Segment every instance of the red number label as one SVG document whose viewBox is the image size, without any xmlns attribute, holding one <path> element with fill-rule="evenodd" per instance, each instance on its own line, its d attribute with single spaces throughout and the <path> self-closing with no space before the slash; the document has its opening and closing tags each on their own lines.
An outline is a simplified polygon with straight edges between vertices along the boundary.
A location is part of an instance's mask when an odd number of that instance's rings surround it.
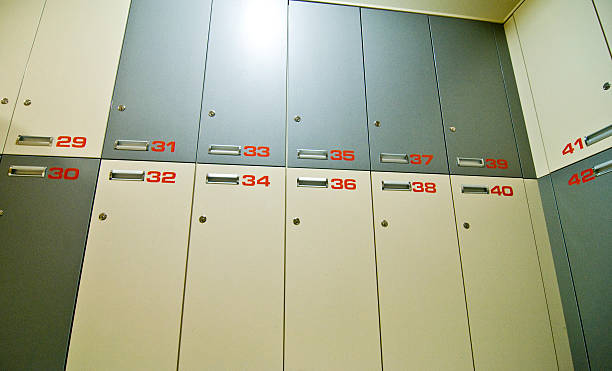
<svg viewBox="0 0 612 371">
<path fill-rule="evenodd" d="M 410 163 L 413 164 L 417 164 L 417 165 L 422 163 L 421 157 L 422 156 L 417 154 L 413 154 L 409 156 L 410 158 Z"/>
<path fill-rule="evenodd" d="M 251 157 L 251 156 L 255 156 L 257 155 L 256 151 L 256 147 L 254 146 L 245 146 L 244 149 L 245 149 L 244 156 Z"/>
<path fill-rule="evenodd" d="M 244 149 L 245 149 L 244 156 L 251 157 L 255 156 L 262 157 L 269 157 L 270 155 L 270 149 L 269 147 L 261 146 L 258 147 L 254 146 L 245 146 Z"/>
<path fill-rule="evenodd" d="M 578 174 L 573 174 L 570 178 L 568 182 L 568 185 L 579 185 L 581 182 Z"/>
<path fill-rule="evenodd" d="M 270 153 L 270 148 L 268 147 L 262 146 L 257 148 L 257 156 L 262 157 L 269 157 Z"/>
<path fill-rule="evenodd" d="M 582 138 L 578 138 L 573 144 L 571 142 L 566 144 L 562 151 L 562 155 L 572 154 L 574 153 L 574 149 L 573 145 L 575 145 L 579 147 L 579 149 L 584 149 L 584 146 Z"/>
<path fill-rule="evenodd" d="M 84 148 L 86 144 L 86 138 L 84 137 L 75 137 L 73 138 L 69 136 L 58 136 L 57 140 L 56 147 L 65 147 Z"/>
<path fill-rule="evenodd" d="M 485 166 L 488 168 L 494 168 L 507 169 L 508 167 L 508 163 L 506 160 L 502 159 L 486 159 L 485 162 Z"/>
<path fill-rule="evenodd" d="M 161 172 L 157 171 L 149 171 L 147 174 L 148 177 L 146 179 L 147 182 L 157 183 L 160 182 L 161 178 Z"/>
<path fill-rule="evenodd" d="M 53 179 L 57 179 L 76 180 L 79 176 L 79 169 L 75 168 L 69 168 L 65 169 L 57 167 L 54 167 L 49 169 L 49 171 L 48 178 Z"/>
<path fill-rule="evenodd" d="M 270 185 L 269 176 L 264 176 L 256 179 L 256 176 L 252 175 L 244 175 L 242 176 L 243 180 L 242 185 L 247 186 L 254 186 L 257 184 L 263 185 L 267 187 Z"/>
<path fill-rule="evenodd" d="M 357 186 L 356 180 L 354 179 L 345 179 L 335 178 L 330 180 L 332 184 L 331 187 L 333 189 L 340 189 L 355 190 Z"/>
<path fill-rule="evenodd" d="M 176 173 L 172 172 L 164 172 L 163 171 L 161 183 L 175 183 L 176 175 Z"/>
<path fill-rule="evenodd" d="M 173 141 L 169 142 L 161 141 L 152 141 L 152 145 L 151 150 L 155 152 L 163 152 L 167 150 L 169 147 L 171 153 L 175 151 L 175 142 Z"/>
<path fill-rule="evenodd" d="M 49 169 L 49 173 L 48 178 L 53 179 L 62 179 L 64 170 L 63 168 L 54 167 Z"/>
<path fill-rule="evenodd" d="M 70 147 L 71 137 L 67 136 L 58 136 L 57 140 L 56 147 Z"/>
<path fill-rule="evenodd" d="M 412 182 L 412 191 L 415 192 L 419 193 L 420 192 L 424 192 L 424 184 L 421 182 Z"/>
<path fill-rule="evenodd" d="M 579 185 L 579 184 L 588 182 L 596 179 L 595 174 L 593 169 L 591 168 L 592 169 L 587 169 L 582 171 L 579 177 L 579 174 L 573 174 L 570 178 L 568 182 L 568 185 Z"/>
<path fill-rule="evenodd" d="M 343 189 L 343 184 L 344 184 L 342 179 L 337 179 L 337 178 L 335 179 L 331 179 L 331 184 L 332 182 L 331 188 L 334 189 Z"/>
<path fill-rule="evenodd" d="M 354 150 L 331 150 L 330 153 L 331 154 L 330 159 L 333 160 L 355 161 L 355 155 Z"/>
<path fill-rule="evenodd" d="M 425 165 L 429 165 L 432 160 L 434 156 L 432 155 L 422 155 L 422 156 L 427 159 L 426 160 Z"/>
<path fill-rule="evenodd" d="M 269 178 L 268 176 L 263 176 L 257 180 L 257 184 L 265 185 L 267 188 L 270 185 Z"/>
<path fill-rule="evenodd" d="M 79 174 L 79 169 L 75 168 L 67 168 L 64 173 L 64 179 L 70 180 L 74 180 L 78 178 Z"/>
<path fill-rule="evenodd" d="M 499 196 L 513 196 L 513 188 L 510 186 L 495 186 L 490 190 L 491 194 L 496 194 Z"/>
<path fill-rule="evenodd" d="M 426 183 L 420 182 L 413 182 L 411 183 L 412 187 L 412 191 L 418 193 L 424 192 L 429 193 L 435 193 L 437 192 L 436 185 L 435 183 L 427 182 Z"/>
<path fill-rule="evenodd" d="M 330 159 L 333 160 L 342 160 L 342 151 L 338 150 L 332 150 L 330 151 L 331 155 Z"/>
</svg>

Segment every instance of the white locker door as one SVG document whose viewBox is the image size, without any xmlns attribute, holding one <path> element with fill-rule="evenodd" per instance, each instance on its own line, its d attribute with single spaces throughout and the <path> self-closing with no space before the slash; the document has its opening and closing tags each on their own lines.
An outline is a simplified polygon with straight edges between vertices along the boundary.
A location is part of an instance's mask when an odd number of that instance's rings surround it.
<svg viewBox="0 0 612 371">
<path fill-rule="evenodd" d="M 465 299 L 449 175 L 372 172 L 372 181 L 376 248 L 380 304 L 382 351 L 385 368 L 393 370 L 473 370 L 472 358 Z"/>
<path fill-rule="evenodd" d="M 104 160 L 101 164 L 85 255 L 67 363 L 67 370 L 132 370 L 175 369 L 177 364 L 179 337 L 195 164 Z"/>
<path fill-rule="evenodd" d="M 0 49 L 0 60 L 2 64 L 0 71 L 0 154 L 3 149 L 21 83 L 44 5 L 46 0 L 2 0 L 0 4 L 0 35 L 2 35 L 2 45 Z"/>
<path fill-rule="evenodd" d="M 193 206 L 179 364 L 180 370 L 283 370 L 284 241 L 285 169 L 278 167 L 223 165 L 197 165 L 196 182 Z"/>
<path fill-rule="evenodd" d="M 371 191 L 369 172 L 358 171 L 305 169 L 289 168 L 287 174 L 285 345 L 285 370 L 381 370 L 381 364 L 376 274 L 372 219 Z"/>
<path fill-rule="evenodd" d="M 528 0 L 516 12 L 514 16 L 527 72 L 548 161 L 551 172 L 612 147 L 612 66 L 609 50 L 592 1 L 552 0 Z"/>
<path fill-rule="evenodd" d="M 523 179 L 462 176 L 451 176 L 451 180 L 456 216 L 475 366 L 475 370 L 555 370 L 557 367 L 550 323 L 537 253 L 524 186 Z"/>
<path fill-rule="evenodd" d="M 16 154 L 85 157 L 100 157 L 129 6 L 131 0 L 47 0 L 43 14 L 25 73 L 5 147 L 5 153 Z"/>
</svg>

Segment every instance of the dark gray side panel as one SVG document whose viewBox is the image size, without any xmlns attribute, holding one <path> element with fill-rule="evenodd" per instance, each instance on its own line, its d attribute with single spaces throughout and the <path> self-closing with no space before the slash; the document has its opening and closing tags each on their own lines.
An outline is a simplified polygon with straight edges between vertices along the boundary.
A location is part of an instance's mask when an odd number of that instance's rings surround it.
<svg viewBox="0 0 612 371">
<path fill-rule="evenodd" d="M 100 160 L 50 157 L 13 156 L 5 155 L 0 163 L 0 208 L 5 212 L 0 218 L 0 233 L 2 244 L 0 251 L 0 296 L 2 300 L 0 313 L 0 370 L 64 370 L 65 362 L 78 285 Z M 46 178 L 37 178 L 8 176 L 9 167 L 13 165 L 47 167 Z M 48 179 L 49 174 L 58 174 L 54 167 L 80 170 L 76 180 Z M 74 177 L 74 170 L 68 176 Z"/>
</svg>

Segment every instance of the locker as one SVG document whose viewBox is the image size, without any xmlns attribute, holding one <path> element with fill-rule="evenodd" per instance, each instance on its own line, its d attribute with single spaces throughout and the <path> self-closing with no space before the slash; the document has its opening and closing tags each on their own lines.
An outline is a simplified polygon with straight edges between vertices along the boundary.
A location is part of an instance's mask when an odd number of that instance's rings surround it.
<svg viewBox="0 0 612 371">
<path fill-rule="evenodd" d="M 429 16 L 430 21 L 441 106 L 450 172 L 452 174 L 515 177 L 521 177 L 521 172 L 513 129 L 497 48 L 493 24 L 479 21 Z"/>
<path fill-rule="evenodd" d="M 169 2 L 162 0 L 133 0 L 131 7 L 112 100 L 102 155 L 106 159 L 195 162 L 205 64 L 211 1 L 183 0 Z"/>
<path fill-rule="evenodd" d="M 593 3 L 595 5 L 597 13 L 609 49 L 612 49 L 612 5 L 609 1 L 603 0 L 594 0 Z"/>
<path fill-rule="evenodd" d="M 100 369 L 174 369 L 177 363 L 180 325 L 193 184 L 195 164 L 180 163 L 102 160 L 91 219 L 67 362 L 67 370 Z"/>
<path fill-rule="evenodd" d="M 426 15 L 413 14 L 370 9 L 361 9 L 364 55 L 371 166 L 372 170 L 431 173 L 448 173 L 448 167 L 436 80 L 428 19 Z"/>
<path fill-rule="evenodd" d="M 375 257 L 373 235 L 369 172 L 288 168 L 287 172 L 286 229 L 285 346 L 285 370 L 381 370 L 381 362 Z"/>
<path fill-rule="evenodd" d="M 334 5 L 289 1 L 288 99 L 288 167 L 300 167 L 366 170 L 370 168 L 361 37 L 360 14 L 359 8 Z"/>
<path fill-rule="evenodd" d="M 555 353 L 546 301 L 525 191 L 523 179 L 492 177 L 450 176 L 452 187 L 467 303 L 475 369 L 490 370 L 548 370 L 557 369 Z"/>
<path fill-rule="evenodd" d="M 82 261 L 99 164 L 99 160 L 89 159 L 18 156 L 4 155 L 0 164 L 0 234 L 2 241 L 0 251 L 0 296 L 2 300 L 0 313 L 0 370 L 59 370 L 64 368 Z"/>
<path fill-rule="evenodd" d="M 285 168 L 275 167 L 221 165 L 197 165 L 185 298 L 183 317 L 179 369 L 184 370 L 213 370 L 228 369 L 281 370 L 283 366 L 284 253 Z"/>
<path fill-rule="evenodd" d="M 19 90 L 23 75 L 44 6 L 45 0 L 5 0 L 0 3 L 0 35 L 3 35 L 3 45 L 0 49 L 0 60 L 2 60 L 2 67 L 0 71 L 0 153 L 2 153 Z"/>
<path fill-rule="evenodd" d="M 449 177 L 448 175 L 402 174 L 383 172 L 372 172 L 374 218 L 379 291 L 382 351 L 385 368 L 396 370 L 445 370 L 473 370 L 472 358 L 465 299 Z"/>
<path fill-rule="evenodd" d="M 549 166 L 551 172 L 612 147 L 612 87 L 612 67 L 609 50 L 592 2 L 584 1 L 531 0 L 522 5 L 514 15 L 522 49 L 522 55 L 524 59 Z M 605 27 L 605 14 L 599 13 L 603 16 L 602 21 Z"/>
<path fill-rule="evenodd" d="M 612 289 L 610 285 L 612 254 L 610 250 L 612 214 L 610 210 L 612 178 L 612 174 L 608 174 L 612 169 L 612 148 L 551 174 L 573 280 L 591 369 L 596 370 L 612 368 L 612 356 L 610 352 L 612 341 L 609 335 L 612 328 L 612 310 L 610 306 L 612 299 Z"/>
<path fill-rule="evenodd" d="M 70 0 L 47 0 L 25 72 L 4 150 L 5 153 L 17 154 L 86 157 L 100 157 L 109 109 L 130 0 L 98 0 L 92 1 Z"/>
<path fill-rule="evenodd" d="M 214 2 L 213 7 L 202 109 L 198 163 L 285 166 L 286 102 L 287 22 L 287 0 L 239 0 Z"/>
</svg>

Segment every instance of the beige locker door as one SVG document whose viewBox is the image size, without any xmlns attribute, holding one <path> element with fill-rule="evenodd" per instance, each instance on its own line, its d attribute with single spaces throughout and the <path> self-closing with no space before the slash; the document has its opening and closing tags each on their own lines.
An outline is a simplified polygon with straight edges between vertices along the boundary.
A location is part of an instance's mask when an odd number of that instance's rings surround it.
<svg viewBox="0 0 612 371">
<path fill-rule="evenodd" d="M 277 167 L 222 165 L 197 165 L 196 182 L 194 198 L 179 363 L 180 370 L 283 370 L 284 239 L 285 169 Z"/>
<path fill-rule="evenodd" d="M 369 172 L 358 171 L 305 169 L 289 168 L 287 172 L 285 345 L 285 370 L 381 370 L 377 291 L 370 180 Z"/>
<path fill-rule="evenodd" d="M 612 49 L 612 2 L 608 0 L 594 0 L 593 2 L 596 8 L 597 13 L 607 40 L 609 49 Z"/>
<path fill-rule="evenodd" d="M 475 370 L 556 370 L 557 366 L 545 294 L 524 186 L 523 179 L 462 176 L 450 176 L 452 185 L 463 270 L 475 366 Z"/>
<path fill-rule="evenodd" d="M 177 363 L 180 326 L 195 164 L 104 160 L 101 164 L 85 255 L 67 363 L 67 370 L 175 370 Z"/>
<path fill-rule="evenodd" d="M 0 153 L 2 153 L 14 108 L 16 103 L 23 76 L 44 6 L 46 0 L 1 0 L 0 5 L 0 35 L 2 35 L 2 44 L 0 48 L 0 60 L 2 64 L 0 71 Z"/>
<path fill-rule="evenodd" d="M 131 0 L 47 0 L 36 38 L 25 73 L 5 147 L 5 153 L 16 154 L 85 157 L 100 157 L 115 78 L 129 8 Z"/>
<path fill-rule="evenodd" d="M 514 15 L 545 148 L 551 172 L 611 147 L 612 143 L 612 88 L 605 90 L 603 85 L 607 82 L 612 83 L 612 65 L 608 48 L 592 2 L 588 1 L 562 0 L 530 0 L 524 2 Z"/>
<path fill-rule="evenodd" d="M 373 172 L 372 179 L 376 248 L 378 274 L 383 364 L 387 370 L 473 370 L 473 366 L 462 275 L 449 176 L 424 174 Z"/>
</svg>

